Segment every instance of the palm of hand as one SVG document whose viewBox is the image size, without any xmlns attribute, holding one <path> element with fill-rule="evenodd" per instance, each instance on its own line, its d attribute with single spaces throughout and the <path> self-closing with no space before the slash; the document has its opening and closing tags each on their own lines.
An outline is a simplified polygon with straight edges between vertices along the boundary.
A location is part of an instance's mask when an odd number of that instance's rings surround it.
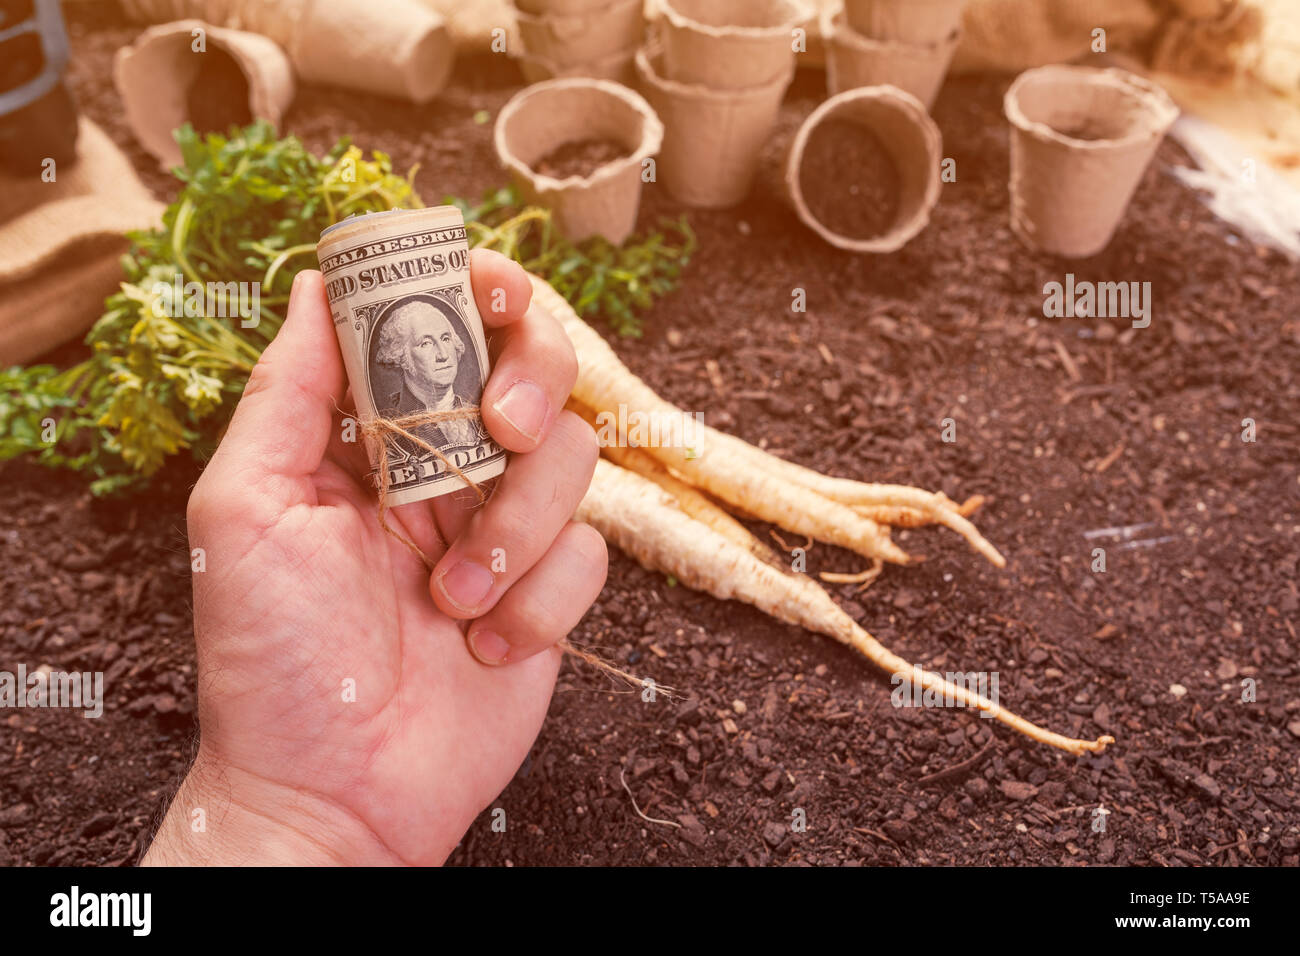
<svg viewBox="0 0 1300 956">
<path fill-rule="evenodd" d="M 380 527 L 372 494 L 328 460 L 317 478 L 317 499 L 288 506 L 254 540 L 224 539 L 219 552 L 207 554 L 207 571 L 195 577 L 196 618 L 202 621 L 200 669 L 208 676 L 200 716 L 205 743 L 228 764 L 280 785 L 313 794 L 359 819 L 396 858 L 413 863 L 441 861 L 480 810 L 503 789 L 525 757 L 546 712 L 558 664 L 558 653 L 541 654 L 505 669 L 485 669 L 467 652 L 459 625 L 432 605 L 424 564 Z M 432 530 L 401 514 L 389 517 L 396 529 L 415 536 L 426 553 L 434 550 Z"/>
<path fill-rule="evenodd" d="M 259 833 L 299 849 L 346 861 L 436 863 L 444 860 L 477 814 L 505 787 L 525 757 L 546 713 L 560 657 L 552 645 L 588 606 L 603 581 L 603 543 L 567 529 L 533 573 L 542 575 L 507 612 L 552 622 L 550 635 L 506 666 L 486 667 L 469 652 L 463 622 L 443 612 L 431 593 L 430 573 L 422 560 L 380 526 L 363 447 L 342 442 L 336 409 L 346 387 L 319 275 L 303 273 L 289 319 L 254 371 L 225 439 L 190 496 L 188 526 L 191 548 L 203 548 L 205 569 L 193 575 L 202 739 L 194 771 L 196 797 L 237 813 Z M 435 562 L 445 553 L 442 541 L 493 540 L 539 501 L 554 513 L 511 547 L 514 554 L 545 548 L 585 489 L 591 468 L 561 467 L 579 446 L 594 459 L 594 440 L 577 419 L 562 423 L 566 442 L 539 444 L 502 431 L 502 418 L 488 415 L 486 390 L 484 423 L 515 455 L 492 502 L 479 512 L 474 497 L 456 494 L 391 510 L 387 520 Z M 517 322 L 497 364 L 508 384 L 531 361 L 551 355 L 553 368 L 544 377 L 553 411 L 544 426 L 549 431 L 572 384 L 572 360 L 537 345 L 539 331 L 564 339 L 549 317 L 519 317 L 522 306 L 500 321 Z M 521 270 L 497 256 L 471 267 L 495 284 L 529 288 Z M 188 845 L 187 810 L 178 800 L 168 818 Z M 267 859 L 255 841 L 236 850 L 242 859 Z M 572 617 L 532 603 L 547 595 Z M 556 587 L 555 568 L 574 571 Z M 492 614 L 500 617 L 513 589 Z"/>
</svg>

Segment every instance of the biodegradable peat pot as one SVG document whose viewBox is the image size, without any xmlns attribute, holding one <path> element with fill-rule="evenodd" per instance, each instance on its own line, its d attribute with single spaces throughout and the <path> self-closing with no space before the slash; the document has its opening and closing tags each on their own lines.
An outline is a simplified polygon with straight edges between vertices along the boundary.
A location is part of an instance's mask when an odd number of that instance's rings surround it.
<svg viewBox="0 0 1300 956">
<path fill-rule="evenodd" d="M 604 5 L 575 14 L 540 14 L 518 13 L 517 22 L 525 52 L 562 68 L 599 61 L 639 45 L 644 28 L 643 0 L 608 0 Z"/>
<path fill-rule="evenodd" d="M 528 202 L 550 207 L 557 228 L 574 241 L 598 234 L 616 245 L 622 243 L 635 227 L 642 182 L 642 161 L 658 152 L 663 139 L 663 125 L 646 100 L 629 88 L 609 81 L 586 78 L 563 78 L 531 85 L 514 96 L 500 112 L 494 131 L 494 144 L 501 163 L 508 168 Z M 557 179 L 536 170 L 538 163 L 563 145 L 590 140 L 609 140 L 625 149 L 624 156 L 604 164 L 587 174 Z"/>
<path fill-rule="evenodd" d="M 910 92 L 929 110 L 942 85 L 950 63 L 960 40 L 960 31 L 954 31 L 942 42 L 926 45 L 917 45 L 872 39 L 856 32 L 844 22 L 843 15 L 825 12 L 821 20 L 827 46 L 827 85 L 832 95 L 851 88 L 888 84 Z"/>
<path fill-rule="evenodd" d="M 285 51 L 263 35 L 215 27 L 198 20 L 183 20 L 146 29 L 131 46 L 118 49 L 114 64 L 114 81 L 124 107 L 126 120 L 140 144 L 168 170 L 183 160 L 172 131 L 189 121 L 202 131 L 215 128 L 223 131 L 233 124 L 244 125 L 258 117 L 277 125 L 296 92 L 293 71 Z M 193 51 L 195 29 L 205 31 L 205 52 Z"/>
<path fill-rule="evenodd" d="M 631 48 L 591 62 L 561 66 L 543 57 L 525 53 L 515 57 L 526 83 L 535 83 L 563 77 L 585 77 L 611 80 L 622 84 L 632 84 L 634 77 L 633 60 L 636 48 Z"/>
<path fill-rule="evenodd" d="M 420 105 L 434 98 L 445 86 L 454 64 L 455 46 L 443 17 L 414 0 L 319 0 L 306 7 L 304 19 L 289 27 L 290 40 L 285 46 L 302 81 L 342 87 L 405 99 Z M 250 6 L 273 8 L 283 5 L 261 2 Z"/>
<path fill-rule="evenodd" d="M 424 104 L 444 87 L 454 62 L 455 46 L 443 17 L 419 0 L 122 0 L 122 7 L 133 19 L 163 23 L 188 16 L 229 28 L 260 34 L 276 42 L 288 55 L 299 81 L 341 87 Z"/>
<path fill-rule="evenodd" d="M 1004 97 L 1004 111 L 1012 126 L 1010 180 L 1011 226 L 1022 241 L 1033 248 L 1067 257 L 1088 257 L 1101 251 L 1110 241 L 1144 172 L 1167 130 L 1178 116 L 1178 108 L 1163 88 L 1124 70 L 1053 65 L 1027 70 L 1014 81 Z"/>
<path fill-rule="evenodd" d="M 701 85 L 717 89 L 745 89 L 765 85 L 788 74 L 794 65 L 793 30 L 807 22 L 816 12 L 803 0 L 660 0 L 662 15 L 659 29 L 663 45 L 664 77 L 675 82 Z"/>
<path fill-rule="evenodd" d="M 787 155 L 784 176 L 786 190 L 799 218 L 825 240 L 838 248 L 860 253 L 886 253 L 899 249 L 925 227 L 940 193 L 941 132 L 917 98 L 891 85 L 850 89 L 826 100 L 808 117 L 797 132 Z M 871 149 L 883 149 L 888 153 L 897 181 L 896 199 L 891 196 L 892 218 L 877 235 L 855 236 L 837 222 L 833 227 L 819 217 L 804 188 L 804 166 L 810 157 L 809 142 L 829 124 L 843 125 L 842 134 L 851 136 L 856 126 L 864 132 L 858 145 Z M 854 196 L 837 197 L 836 217 L 852 221 Z M 819 182 L 829 187 L 843 185 L 838 177 L 822 177 Z M 861 218 L 865 222 L 875 217 L 879 210 L 863 207 Z M 862 203 L 873 201 L 863 196 Z"/>
<path fill-rule="evenodd" d="M 586 13 L 608 5 L 609 0 L 513 0 L 514 7 L 521 13 L 538 15 L 545 14 L 566 15 Z"/>
<path fill-rule="evenodd" d="M 665 125 L 664 141 L 657 168 L 670 193 L 686 205 L 701 208 L 722 208 L 738 204 L 748 193 L 758 166 L 760 152 L 769 138 L 777 118 L 782 97 L 793 76 L 793 65 L 784 75 L 761 86 L 743 90 L 719 90 L 667 80 L 662 73 L 662 50 L 642 47 L 635 56 L 636 71 L 645 94 Z"/>
<path fill-rule="evenodd" d="M 848 25 L 859 34 L 880 41 L 891 41 L 914 45 L 929 45 L 943 42 L 960 28 L 966 0 L 844 0 L 844 10 Z"/>
</svg>

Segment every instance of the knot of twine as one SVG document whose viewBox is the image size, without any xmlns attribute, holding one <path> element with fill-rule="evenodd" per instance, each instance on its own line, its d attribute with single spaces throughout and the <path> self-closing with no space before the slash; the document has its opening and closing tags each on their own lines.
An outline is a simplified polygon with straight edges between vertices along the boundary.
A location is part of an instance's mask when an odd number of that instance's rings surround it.
<svg viewBox="0 0 1300 956">
<path fill-rule="evenodd" d="M 474 481 L 441 450 L 415 434 L 412 430 L 428 425 L 460 420 L 477 419 L 481 413 L 478 405 L 446 410 L 427 410 L 393 419 L 378 417 L 361 423 L 362 433 L 378 442 L 382 451 L 378 478 L 379 496 L 378 520 L 383 530 L 406 546 L 431 570 L 436 564 L 423 550 L 405 535 L 391 527 L 387 520 L 388 495 L 391 485 L 391 472 L 390 455 L 397 452 L 396 444 L 401 438 L 429 452 L 476 493 L 480 504 L 486 502 L 486 495 L 481 485 Z M 441 536 L 434 522 L 435 534 Z"/>
<path fill-rule="evenodd" d="M 427 410 L 392 419 L 377 417 L 360 423 L 362 433 L 378 442 L 382 451 L 378 478 L 379 498 L 378 520 L 384 531 L 404 545 L 423 562 L 427 569 L 432 571 L 436 563 L 411 539 L 391 526 L 387 520 L 389 508 L 388 495 L 391 486 L 390 455 L 397 452 L 396 443 L 402 438 L 430 453 L 475 492 L 481 505 L 488 499 L 483 487 L 472 479 L 441 450 L 418 436 L 412 430 L 428 425 L 460 420 L 478 419 L 481 407 L 475 405 L 440 411 Z M 563 651 L 628 684 L 637 687 L 647 686 L 644 680 L 612 665 L 598 656 L 574 645 L 566 637 L 557 644 Z M 675 688 L 658 684 L 654 689 L 672 699 L 676 696 Z M 447 547 L 435 520 L 432 524 L 440 542 Z"/>
</svg>

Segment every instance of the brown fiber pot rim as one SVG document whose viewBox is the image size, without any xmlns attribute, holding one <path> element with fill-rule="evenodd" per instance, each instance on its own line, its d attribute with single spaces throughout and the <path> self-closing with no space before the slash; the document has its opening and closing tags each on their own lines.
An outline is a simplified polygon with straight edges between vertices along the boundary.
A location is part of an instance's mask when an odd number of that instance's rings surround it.
<svg viewBox="0 0 1300 956">
<path fill-rule="evenodd" d="M 804 0 L 773 0 L 774 4 L 785 6 L 788 12 L 779 23 L 768 26 L 716 25 L 705 23 L 684 14 L 673 7 L 674 0 L 657 0 L 657 6 L 667 20 L 674 28 L 688 30 L 718 39 L 728 38 L 768 39 L 789 34 L 791 30 L 815 17 L 818 11 Z"/>
<path fill-rule="evenodd" d="M 785 184 L 799 219 L 831 245 L 850 251 L 862 253 L 886 253 L 898 250 L 923 230 L 928 223 L 930 211 L 938 201 L 940 190 L 939 161 L 942 148 L 942 138 L 937 126 L 922 103 L 913 95 L 893 86 L 881 85 L 848 89 L 829 98 L 819 105 L 800 126 L 789 148 L 784 169 Z M 804 150 L 813 130 L 823 121 L 852 102 L 868 99 L 885 104 L 914 125 L 933 160 L 918 207 L 905 219 L 901 219 L 881 235 L 861 239 L 843 236 L 830 230 L 811 214 L 803 195 L 799 174 Z"/>
<path fill-rule="evenodd" d="M 533 183 L 539 192 L 595 186 L 617 177 L 633 166 L 638 166 L 648 157 L 657 153 L 662 143 L 664 128 L 657 114 L 641 95 L 627 87 L 614 81 L 587 77 L 562 77 L 529 85 L 514 96 L 500 112 L 494 131 L 494 145 L 500 161 L 514 173 Z M 641 139 L 627 156 L 607 162 L 586 176 L 569 176 L 562 180 L 538 172 L 516 154 L 509 142 L 509 124 L 526 109 L 556 109 L 546 104 L 547 100 L 562 101 L 566 94 L 582 91 L 613 98 L 640 117 Z M 586 131 L 574 125 L 575 136 L 566 142 L 581 138 Z"/>
<path fill-rule="evenodd" d="M 656 64 L 663 56 L 662 46 L 651 44 L 637 50 L 635 58 L 637 73 L 643 82 L 676 99 L 711 101 L 720 105 L 752 99 L 766 99 L 778 87 L 783 90 L 791 82 L 795 69 L 795 65 L 772 80 L 759 86 L 730 89 L 717 89 L 699 84 L 686 83 L 666 78 Z"/>
<path fill-rule="evenodd" d="M 1133 146 L 1162 138 L 1179 114 L 1178 108 L 1167 92 L 1156 84 L 1130 72 L 1116 68 L 1099 68 L 1053 64 L 1024 71 L 1013 82 L 1004 96 L 1004 112 L 1009 122 L 1019 131 L 1043 142 L 1052 143 L 1082 151 L 1104 151 Z M 1030 119 L 1021 103 L 1024 92 L 1035 84 L 1053 82 L 1069 86 L 1081 91 L 1089 87 L 1115 94 L 1127 103 L 1136 120 L 1129 131 L 1119 136 L 1096 139 L 1084 139 L 1071 136 L 1040 120 Z"/>
</svg>

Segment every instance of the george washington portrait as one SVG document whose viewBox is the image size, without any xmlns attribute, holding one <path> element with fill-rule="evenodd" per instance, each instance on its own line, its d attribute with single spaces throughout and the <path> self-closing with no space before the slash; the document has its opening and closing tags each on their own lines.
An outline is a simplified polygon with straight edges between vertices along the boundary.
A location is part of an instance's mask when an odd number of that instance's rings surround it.
<svg viewBox="0 0 1300 956">
<path fill-rule="evenodd" d="M 430 296 L 410 296 L 393 303 L 380 317 L 372 342 L 370 366 L 372 392 L 379 414 L 391 420 L 427 411 L 448 411 L 477 405 L 481 396 L 482 378 L 472 340 L 461 317 L 447 304 Z M 441 451 L 476 446 L 487 440 L 487 434 L 478 416 L 427 424 L 409 430 Z M 419 457 L 427 451 L 402 440 L 402 447 Z"/>
</svg>

